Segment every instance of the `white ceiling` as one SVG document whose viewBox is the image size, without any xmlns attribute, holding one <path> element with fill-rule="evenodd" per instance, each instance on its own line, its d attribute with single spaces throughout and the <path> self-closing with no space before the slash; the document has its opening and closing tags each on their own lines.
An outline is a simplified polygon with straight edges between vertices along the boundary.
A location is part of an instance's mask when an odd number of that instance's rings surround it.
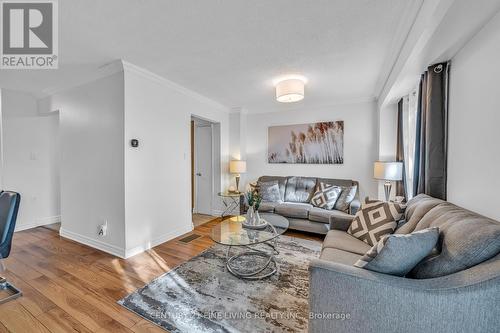
<svg viewBox="0 0 500 333">
<path fill-rule="evenodd" d="M 419 0 L 252 0 L 156 1 L 120 0 L 59 0 L 59 52 L 60 70 L 0 70 L 0 87 L 31 92 L 37 94 L 44 90 L 60 86 L 93 72 L 102 65 L 121 59 L 151 71 L 229 107 L 240 107 L 252 112 L 275 111 L 292 107 L 326 105 L 374 98 L 377 87 L 388 74 L 387 62 L 399 49 L 397 35 L 405 35 L 417 13 L 408 13 Z M 275 102 L 272 81 L 275 77 L 288 73 L 304 74 L 309 80 L 304 101 L 289 106 Z"/>
</svg>

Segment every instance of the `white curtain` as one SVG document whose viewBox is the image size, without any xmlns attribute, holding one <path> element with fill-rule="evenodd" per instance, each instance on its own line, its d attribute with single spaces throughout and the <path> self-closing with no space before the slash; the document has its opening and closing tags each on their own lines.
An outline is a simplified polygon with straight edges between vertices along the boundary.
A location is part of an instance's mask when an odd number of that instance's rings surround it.
<svg viewBox="0 0 500 333">
<path fill-rule="evenodd" d="M 416 117 L 418 98 L 417 88 L 408 95 L 403 97 L 403 122 L 402 126 L 403 134 L 403 145 L 405 169 L 406 186 L 405 189 L 407 201 L 411 199 L 413 195 L 413 186 L 414 168 L 416 137 Z"/>
</svg>

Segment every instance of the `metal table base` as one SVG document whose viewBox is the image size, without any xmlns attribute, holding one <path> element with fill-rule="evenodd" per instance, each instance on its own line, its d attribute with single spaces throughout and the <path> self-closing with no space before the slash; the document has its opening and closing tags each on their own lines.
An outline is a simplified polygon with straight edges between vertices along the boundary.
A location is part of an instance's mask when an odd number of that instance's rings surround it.
<svg viewBox="0 0 500 333">
<path fill-rule="evenodd" d="M 270 248 L 270 253 L 254 247 L 259 245 L 259 244 L 253 245 L 244 245 L 249 250 L 231 256 L 230 253 L 232 247 L 230 244 L 227 248 L 226 255 L 226 267 L 230 273 L 239 278 L 251 280 L 260 280 L 271 276 L 278 273 L 279 267 L 275 258 L 279 253 L 277 249 L 277 236 L 268 242 L 260 243 Z M 243 271 L 234 265 L 234 261 L 243 257 L 253 257 L 256 259 L 260 257 L 266 259 L 263 264 L 259 265 L 257 264 L 257 260 L 253 260 L 255 269 L 251 271 Z M 271 271 L 263 273 L 269 266 Z M 275 228 L 269 224 L 275 234 L 276 234 Z"/>
<path fill-rule="evenodd" d="M 231 256 L 230 255 L 231 246 L 228 246 L 226 254 L 226 266 L 229 272 L 235 276 L 239 278 L 253 280 L 258 280 L 263 279 L 278 273 L 279 266 L 278 265 L 275 258 L 275 255 L 279 254 L 279 251 L 275 250 L 275 247 L 267 243 L 262 243 L 268 245 L 273 249 L 271 254 L 264 251 L 246 246 L 244 246 L 250 250 Z M 250 257 L 262 257 L 267 259 L 264 264 L 260 265 L 254 270 L 249 272 L 247 271 L 243 271 L 234 266 L 233 262 L 237 259 L 245 256 Z M 261 273 L 269 267 L 272 267 L 271 271 L 263 274 Z M 254 261 L 255 263 L 258 261 Z"/>
</svg>

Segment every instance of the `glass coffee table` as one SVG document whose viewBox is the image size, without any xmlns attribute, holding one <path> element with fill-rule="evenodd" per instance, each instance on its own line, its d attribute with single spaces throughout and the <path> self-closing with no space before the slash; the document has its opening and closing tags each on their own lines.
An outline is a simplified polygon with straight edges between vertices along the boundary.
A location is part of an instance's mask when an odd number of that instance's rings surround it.
<svg viewBox="0 0 500 333">
<path fill-rule="evenodd" d="M 267 226 L 263 229 L 252 229 L 244 227 L 241 222 L 245 220 L 245 216 L 236 216 L 223 221 L 212 228 L 211 233 L 212 240 L 220 244 L 227 246 L 226 257 L 226 267 L 230 273 L 239 278 L 256 280 L 268 277 L 278 272 L 278 265 L 275 259 L 275 255 L 279 254 L 277 247 L 277 238 L 287 230 L 289 226 L 289 222 L 287 218 L 276 214 L 268 213 L 261 213 L 260 218 L 268 222 Z M 245 250 L 234 255 L 231 255 L 231 248 L 236 247 L 244 248 Z M 253 269 L 244 269 L 249 267 Z"/>
</svg>

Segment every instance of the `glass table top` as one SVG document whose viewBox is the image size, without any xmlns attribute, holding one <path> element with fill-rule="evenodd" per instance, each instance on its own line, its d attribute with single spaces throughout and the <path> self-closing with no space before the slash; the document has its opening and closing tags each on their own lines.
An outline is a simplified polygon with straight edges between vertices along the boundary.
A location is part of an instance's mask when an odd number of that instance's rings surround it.
<svg viewBox="0 0 500 333">
<path fill-rule="evenodd" d="M 239 246 L 257 244 L 269 241 L 282 234 L 289 228 L 289 221 L 284 217 L 276 214 L 268 213 L 260 213 L 260 218 L 265 220 L 273 226 L 276 231 L 274 234 L 272 227 L 268 225 L 265 229 L 252 229 L 243 227 L 242 222 L 246 218 L 243 216 L 236 216 L 226 220 L 213 227 L 211 231 L 211 238 L 216 242 L 224 245 Z"/>
</svg>

